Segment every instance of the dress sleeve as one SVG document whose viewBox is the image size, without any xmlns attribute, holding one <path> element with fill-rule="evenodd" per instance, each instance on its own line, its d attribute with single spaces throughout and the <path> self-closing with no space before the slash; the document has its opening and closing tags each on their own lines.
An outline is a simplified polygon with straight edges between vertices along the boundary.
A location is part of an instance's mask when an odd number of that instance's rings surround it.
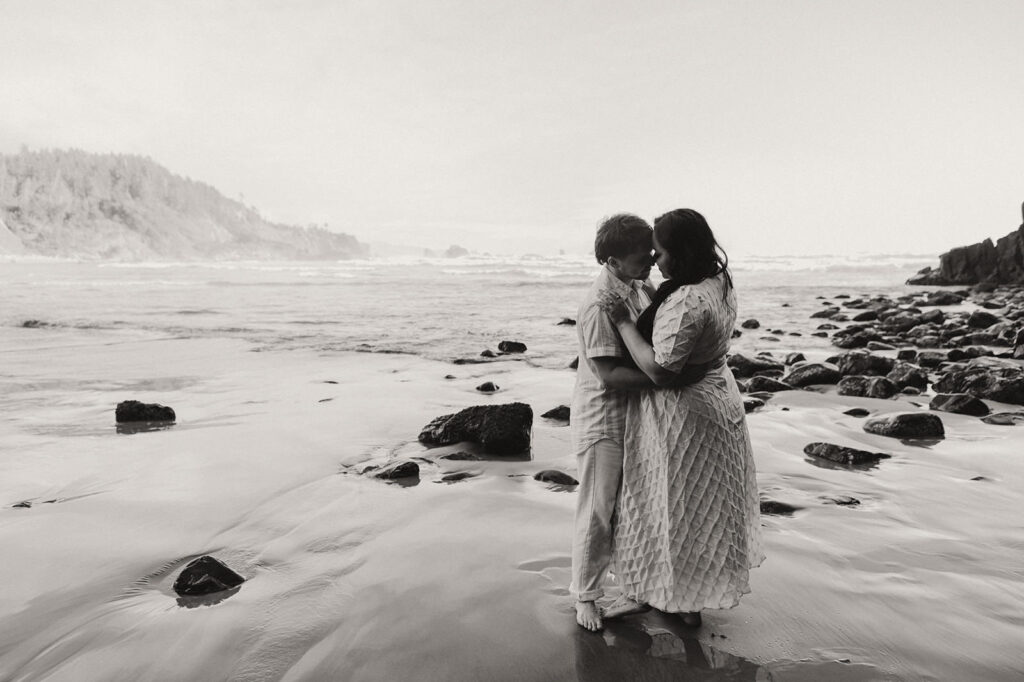
<svg viewBox="0 0 1024 682">
<path fill-rule="evenodd" d="M 625 356 L 623 344 L 614 324 L 606 313 L 595 305 L 590 305 L 584 309 L 578 322 L 581 332 L 586 358 L 605 357 L 621 357 Z"/>
<path fill-rule="evenodd" d="M 669 371 L 679 372 L 686 364 L 699 338 L 706 327 L 709 311 L 703 300 L 694 292 L 692 287 L 684 287 L 667 298 L 659 308 L 655 317 L 652 337 L 655 362 Z"/>
</svg>

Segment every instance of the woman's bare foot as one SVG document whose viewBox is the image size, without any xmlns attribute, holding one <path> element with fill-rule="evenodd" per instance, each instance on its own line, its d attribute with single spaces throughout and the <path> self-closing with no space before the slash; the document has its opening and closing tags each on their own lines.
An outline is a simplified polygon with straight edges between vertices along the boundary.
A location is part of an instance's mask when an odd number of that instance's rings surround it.
<svg viewBox="0 0 1024 682">
<path fill-rule="evenodd" d="M 620 595 L 616 600 L 602 611 L 605 618 L 611 619 L 618 618 L 647 611 L 651 608 L 648 605 L 640 603 L 624 595 Z"/>
<path fill-rule="evenodd" d="M 596 601 L 577 601 L 575 605 L 578 624 L 588 630 L 595 631 L 602 629 L 602 621 L 601 614 L 595 602 Z"/>
</svg>

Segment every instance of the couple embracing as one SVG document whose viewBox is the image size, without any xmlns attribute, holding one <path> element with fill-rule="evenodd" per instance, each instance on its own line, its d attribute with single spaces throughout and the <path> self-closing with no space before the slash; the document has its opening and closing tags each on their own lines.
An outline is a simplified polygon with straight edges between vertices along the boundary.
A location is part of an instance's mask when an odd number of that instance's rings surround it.
<svg viewBox="0 0 1024 682">
<path fill-rule="evenodd" d="M 653 230 L 643 219 L 626 213 L 610 217 L 598 228 L 594 254 L 603 268 L 580 305 L 577 318 L 580 360 L 571 409 L 571 437 L 578 464 L 579 484 L 572 553 L 572 586 L 579 625 L 592 631 L 602 628 L 602 621 L 652 608 L 680 615 L 685 625 L 698 626 L 702 609 L 732 608 L 749 589 L 749 570 L 763 560 L 759 523 L 759 504 L 754 464 L 741 396 L 725 361 L 736 317 L 736 299 L 726 259 L 704 217 L 690 209 L 678 209 L 655 219 Z M 622 593 L 613 604 L 600 608 L 604 577 L 610 567 Z M 655 292 L 647 278 L 656 263 L 666 280 Z"/>
</svg>

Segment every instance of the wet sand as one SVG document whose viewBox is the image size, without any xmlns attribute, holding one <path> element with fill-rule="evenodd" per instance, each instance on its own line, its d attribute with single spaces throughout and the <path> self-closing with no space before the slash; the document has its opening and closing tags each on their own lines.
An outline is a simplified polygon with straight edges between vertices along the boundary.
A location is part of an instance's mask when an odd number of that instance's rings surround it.
<svg viewBox="0 0 1024 682">
<path fill-rule="evenodd" d="M 422 448 L 415 436 L 433 417 L 475 404 L 527 401 L 538 415 L 569 400 L 574 374 L 515 362 L 456 366 L 408 356 L 251 351 L 243 342 L 224 340 L 62 342 L 58 334 L 41 346 L 26 332 L 4 343 L 1 408 L 11 419 L 1 424 L 0 540 L 8 558 L 0 568 L 0 679 L 9 680 L 893 680 L 1015 680 L 1024 675 L 1024 563 L 1024 427 L 991 426 L 967 416 L 943 414 L 947 437 L 936 444 L 916 445 L 862 432 L 862 420 L 842 414 L 855 405 L 876 413 L 927 408 L 927 396 L 886 400 L 840 397 L 830 390 L 781 392 L 748 418 L 764 497 L 800 507 L 790 516 L 763 516 L 768 558 L 752 575 L 752 591 L 737 609 L 705 613 L 705 626 L 694 631 L 656 613 L 624 619 L 596 635 L 577 628 L 567 585 L 574 490 L 533 481 L 535 471 L 553 468 L 575 474 L 564 424 L 535 417 L 532 460 L 449 461 L 439 455 L 468 447 Z M 170 586 L 185 562 L 204 553 L 219 557 L 248 580 L 219 603 L 180 605 Z M 130 398 L 172 405 L 179 416 L 175 427 L 151 432 L 117 433 L 113 405 Z M 873 469 L 820 465 L 801 453 L 805 444 L 821 440 L 892 454 Z M 389 484 L 357 473 L 369 463 L 423 457 L 416 485 Z M 486 379 L 503 388 L 489 397 L 473 390 Z M 453 484 L 440 479 L 453 471 L 472 475 Z"/>
</svg>

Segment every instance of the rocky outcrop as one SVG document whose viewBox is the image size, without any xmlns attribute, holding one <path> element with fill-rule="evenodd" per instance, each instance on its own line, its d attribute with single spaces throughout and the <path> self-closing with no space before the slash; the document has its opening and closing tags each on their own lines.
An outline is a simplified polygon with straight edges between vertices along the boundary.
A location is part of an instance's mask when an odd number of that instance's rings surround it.
<svg viewBox="0 0 1024 682">
<path fill-rule="evenodd" d="M 500 455 L 515 455 L 530 449 L 533 412 L 529 405 L 519 402 L 499 405 L 473 406 L 456 413 L 438 417 L 423 428 L 418 438 L 422 444 L 434 446 L 447 445 L 463 442 L 474 442 L 479 444 L 489 453 Z"/>
<path fill-rule="evenodd" d="M 908 280 L 907 284 L 924 285 L 946 285 L 987 283 L 1002 284 L 1024 284 L 1024 223 L 1017 230 L 999 239 L 995 244 L 989 239 L 973 245 L 955 248 L 941 255 L 938 270 L 927 267 Z M 1024 204 L 1022 204 L 1022 217 L 1024 217 Z"/>
<path fill-rule="evenodd" d="M 997 363 L 994 359 L 988 360 L 978 358 L 958 367 L 951 368 L 934 383 L 934 390 L 941 393 L 966 393 L 978 398 L 1019 405 L 1024 405 L 1024 371 L 1018 365 Z"/>
</svg>

